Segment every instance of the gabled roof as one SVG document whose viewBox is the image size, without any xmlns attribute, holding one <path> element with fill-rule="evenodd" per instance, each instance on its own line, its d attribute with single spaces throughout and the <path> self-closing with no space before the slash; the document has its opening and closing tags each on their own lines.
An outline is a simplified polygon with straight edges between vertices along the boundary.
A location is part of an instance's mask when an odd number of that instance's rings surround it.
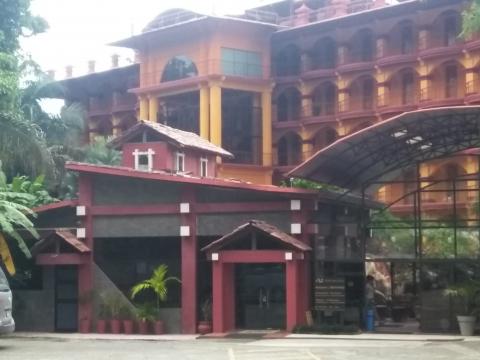
<svg viewBox="0 0 480 360">
<path fill-rule="evenodd" d="M 142 120 L 122 134 L 121 136 L 113 140 L 109 145 L 115 148 L 118 148 L 136 136 L 146 131 L 151 131 L 153 132 L 175 146 L 182 148 L 189 148 L 199 150 L 228 158 L 234 158 L 233 154 L 214 144 L 194 133 L 173 128 L 163 124 Z"/>
<path fill-rule="evenodd" d="M 77 252 L 82 254 L 84 253 L 88 253 L 92 250 L 88 246 L 76 238 L 77 237 L 68 230 L 64 229 L 57 229 L 49 234 L 34 245 L 31 250 L 32 254 L 36 255 L 40 253 L 45 249 L 52 245 L 59 240 L 65 243 L 71 247 Z"/>
<path fill-rule="evenodd" d="M 39 206 L 32 209 L 33 212 L 37 213 L 41 213 L 46 212 L 52 210 L 67 208 L 72 208 L 77 206 L 78 204 L 78 200 L 62 200 L 64 201 L 60 201 L 49 204 Z"/>
<path fill-rule="evenodd" d="M 239 239 L 242 235 L 251 233 L 252 230 L 262 233 L 290 249 L 304 252 L 312 250 L 311 247 L 279 229 L 278 228 L 263 221 L 257 220 L 250 220 L 249 222 L 238 227 L 230 233 L 202 248 L 202 251 L 217 251 L 221 249 L 225 246 Z"/>
</svg>

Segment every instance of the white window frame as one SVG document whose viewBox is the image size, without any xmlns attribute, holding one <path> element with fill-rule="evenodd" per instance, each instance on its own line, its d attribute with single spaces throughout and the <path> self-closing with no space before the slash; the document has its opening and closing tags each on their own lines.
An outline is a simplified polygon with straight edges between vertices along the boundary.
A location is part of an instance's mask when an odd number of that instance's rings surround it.
<svg viewBox="0 0 480 360">
<path fill-rule="evenodd" d="M 150 148 L 146 151 L 139 151 L 137 148 L 132 154 L 134 157 L 134 169 L 136 170 L 143 171 L 147 171 L 151 172 L 153 169 L 153 157 L 156 153 L 151 149 Z M 147 168 L 140 167 L 140 156 L 146 156 L 148 157 L 148 161 Z"/>
<path fill-rule="evenodd" d="M 175 171 L 178 172 L 185 172 L 185 154 L 182 152 L 179 151 L 175 153 Z M 181 165 L 181 166 L 178 165 L 182 164 Z"/>
<path fill-rule="evenodd" d="M 208 158 L 204 157 L 201 157 L 200 162 L 200 177 L 208 177 Z M 202 170 L 205 169 L 205 171 Z"/>
</svg>

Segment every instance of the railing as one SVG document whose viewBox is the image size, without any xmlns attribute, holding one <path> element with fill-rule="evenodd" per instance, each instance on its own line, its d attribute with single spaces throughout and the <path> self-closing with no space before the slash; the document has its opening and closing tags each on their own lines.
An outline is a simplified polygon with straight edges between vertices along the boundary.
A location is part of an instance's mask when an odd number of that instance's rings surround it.
<svg viewBox="0 0 480 360">
<path fill-rule="evenodd" d="M 347 12 L 350 14 L 354 13 L 368 10 L 373 9 L 374 5 L 373 1 L 369 0 L 356 0 L 358 1 L 353 1 L 349 4 L 347 8 Z"/>
<path fill-rule="evenodd" d="M 336 102 L 317 102 L 319 103 L 314 102 L 312 105 L 312 115 L 315 116 L 326 116 L 335 115 L 337 111 L 337 106 Z"/>
<path fill-rule="evenodd" d="M 476 81 L 472 80 L 467 82 L 466 83 L 466 94 L 473 94 L 477 92 L 478 92 L 478 84 Z"/>
</svg>

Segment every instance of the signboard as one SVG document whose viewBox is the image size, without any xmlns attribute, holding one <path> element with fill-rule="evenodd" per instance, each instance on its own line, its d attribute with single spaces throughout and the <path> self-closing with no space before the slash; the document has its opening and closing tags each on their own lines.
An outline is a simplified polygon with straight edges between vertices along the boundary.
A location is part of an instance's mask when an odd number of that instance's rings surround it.
<svg viewBox="0 0 480 360">
<path fill-rule="evenodd" d="M 345 279 L 341 278 L 318 278 L 315 280 L 314 293 L 314 306 L 315 310 L 320 311 L 326 311 L 330 312 L 339 311 L 345 311 Z"/>
</svg>

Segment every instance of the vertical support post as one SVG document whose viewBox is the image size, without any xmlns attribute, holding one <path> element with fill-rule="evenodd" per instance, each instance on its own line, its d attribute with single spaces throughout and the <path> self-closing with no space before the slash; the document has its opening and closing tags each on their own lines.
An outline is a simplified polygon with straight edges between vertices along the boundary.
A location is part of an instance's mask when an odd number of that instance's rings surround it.
<svg viewBox="0 0 480 360">
<path fill-rule="evenodd" d="M 196 333 L 197 315 L 197 250 L 198 245 L 197 238 L 195 204 L 195 195 L 193 187 L 188 187 L 183 189 L 182 198 L 182 202 L 190 204 L 190 213 L 181 214 L 181 226 L 189 226 L 190 230 L 190 235 L 181 238 L 181 275 L 182 283 L 181 300 L 182 332 L 186 334 L 192 334 Z"/>
<path fill-rule="evenodd" d="M 203 139 L 210 140 L 210 90 L 208 85 L 203 85 L 200 89 L 200 104 L 199 125 L 200 137 L 205 138 Z"/>
<path fill-rule="evenodd" d="M 222 145 L 222 88 L 217 84 L 211 84 L 210 87 L 210 141 L 214 144 L 221 147 Z"/>
<path fill-rule="evenodd" d="M 298 279 L 299 277 L 298 262 L 295 260 L 291 261 L 287 261 L 286 264 L 286 314 L 287 312 L 286 321 L 286 330 L 290 332 L 294 329 L 295 326 L 299 324 L 299 317 L 298 317 L 300 301 L 299 296 L 301 295 L 299 292 Z"/>
<path fill-rule="evenodd" d="M 228 331 L 234 329 L 235 325 L 235 300 L 234 271 L 234 264 L 225 264 L 220 261 L 215 261 L 212 265 L 212 280 L 213 294 L 212 309 L 213 331 L 215 333 L 223 333 Z"/>
<path fill-rule="evenodd" d="M 78 266 L 78 290 L 79 298 L 85 297 L 84 298 L 89 299 L 94 287 L 93 280 L 94 254 L 93 221 L 93 217 L 90 210 L 92 205 L 92 179 L 89 175 L 80 174 L 79 181 L 79 204 L 86 207 L 86 214 L 82 220 L 82 225 L 85 229 L 86 233 L 85 243 L 91 250 L 88 255 L 88 261 L 84 264 Z M 93 317 L 93 300 L 78 303 L 78 323 L 80 323 L 82 319 L 90 320 L 91 321 Z"/>
<path fill-rule="evenodd" d="M 454 231 L 454 257 L 456 260 L 458 256 L 457 235 L 457 229 L 458 225 L 457 216 L 457 187 L 456 185 L 457 179 L 456 177 L 451 180 L 452 181 L 453 201 L 453 211 Z"/>
<path fill-rule="evenodd" d="M 154 95 L 153 95 L 149 97 L 149 120 L 152 122 L 157 122 L 158 108 L 158 98 Z"/>
<path fill-rule="evenodd" d="M 271 89 L 262 92 L 261 96 L 262 116 L 262 166 L 272 166 L 272 94 Z"/>
<path fill-rule="evenodd" d="M 139 120 L 148 120 L 149 118 L 149 105 L 148 98 L 145 96 L 140 96 L 139 99 Z"/>
</svg>

